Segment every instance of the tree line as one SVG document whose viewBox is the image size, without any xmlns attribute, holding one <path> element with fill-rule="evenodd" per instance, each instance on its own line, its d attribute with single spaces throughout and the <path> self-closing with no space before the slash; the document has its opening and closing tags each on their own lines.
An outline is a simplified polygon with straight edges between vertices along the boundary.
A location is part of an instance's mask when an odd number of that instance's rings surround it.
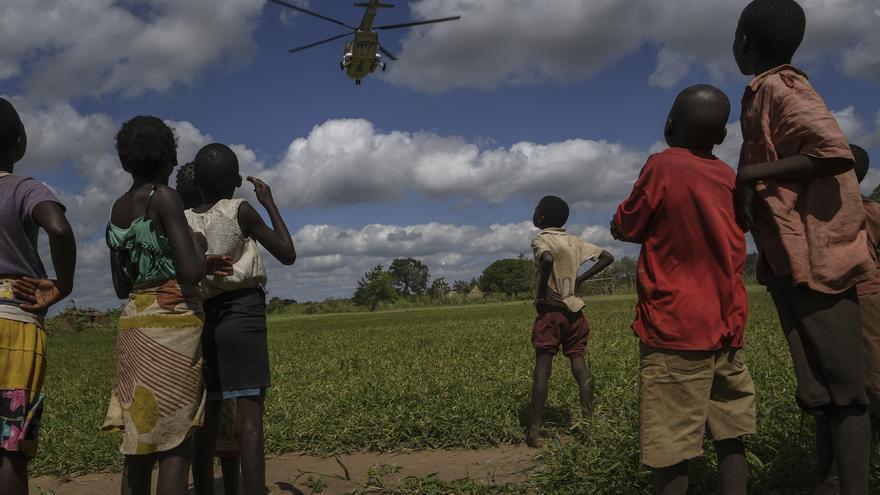
<svg viewBox="0 0 880 495">
<path fill-rule="evenodd" d="M 359 280 L 351 302 L 376 310 L 382 302 L 393 301 L 399 298 L 416 298 L 420 297 L 441 298 L 451 294 L 466 296 L 477 288 L 483 294 L 496 294 L 527 299 L 533 297 L 536 273 L 536 266 L 529 256 L 521 255 L 517 258 L 496 260 L 484 269 L 481 275 L 468 281 L 456 280 L 451 284 L 443 277 L 431 279 L 429 267 L 420 260 L 413 258 L 395 258 L 387 269 L 381 264 L 375 266 Z M 623 257 L 618 259 L 593 281 L 582 286 L 580 292 L 582 296 L 603 294 L 630 293 L 634 291 L 637 271 L 637 260 L 632 257 Z M 747 254 L 744 275 L 747 282 L 755 282 L 758 254 Z M 876 192 L 880 197 L 880 187 Z"/>
</svg>

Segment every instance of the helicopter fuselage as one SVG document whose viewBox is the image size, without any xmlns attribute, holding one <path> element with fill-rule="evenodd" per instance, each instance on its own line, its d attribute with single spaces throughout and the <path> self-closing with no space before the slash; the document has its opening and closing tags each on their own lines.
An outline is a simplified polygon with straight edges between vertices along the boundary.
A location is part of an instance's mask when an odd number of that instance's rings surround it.
<svg viewBox="0 0 880 495">
<path fill-rule="evenodd" d="M 362 79 L 383 67 L 382 57 L 379 53 L 379 41 L 377 32 L 367 31 L 358 31 L 351 42 L 346 43 L 342 64 L 342 68 L 351 79 L 357 80 Z"/>
</svg>

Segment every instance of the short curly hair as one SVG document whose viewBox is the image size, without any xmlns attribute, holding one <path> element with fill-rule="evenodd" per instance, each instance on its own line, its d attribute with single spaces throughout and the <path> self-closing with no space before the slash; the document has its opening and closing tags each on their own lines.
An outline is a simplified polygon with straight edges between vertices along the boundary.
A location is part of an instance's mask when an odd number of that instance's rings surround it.
<svg viewBox="0 0 880 495">
<path fill-rule="evenodd" d="M 18 143 L 21 137 L 22 123 L 18 114 L 11 102 L 0 97 L 0 154 L 5 153 Z"/>
<path fill-rule="evenodd" d="M 773 61 L 786 63 L 792 59 L 803 40 L 806 28 L 806 16 L 802 7 L 794 0 L 754 0 L 745 7 L 740 18 L 738 32 L 748 37 L 754 45 L 757 52 Z"/>
<path fill-rule="evenodd" d="M 218 143 L 213 143 L 205 146 L 198 152 L 193 162 L 196 182 L 201 190 L 214 193 L 224 193 L 230 188 L 238 187 L 240 176 L 239 162 L 236 155 L 228 146 Z"/>
<path fill-rule="evenodd" d="M 178 169 L 176 176 L 176 189 L 181 197 L 184 204 L 184 209 L 191 209 L 200 206 L 203 201 L 203 196 L 196 184 L 193 163 L 189 162 Z"/>
<path fill-rule="evenodd" d="M 173 167 L 177 165 L 177 144 L 173 131 L 161 120 L 152 116 L 137 116 L 124 123 L 116 137 L 116 150 L 121 163 L 124 169 L 133 175 L 148 176 L 156 173 L 169 165 Z"/>
<path fill-rule="evenodd" d="M 851 145 L 850 147 L 855 159 L 854 170 L 860 183 L 864 180 L 868 173 L 870 166 L 870 159 L 866 149 L 856 145 Z"/>
</svg>

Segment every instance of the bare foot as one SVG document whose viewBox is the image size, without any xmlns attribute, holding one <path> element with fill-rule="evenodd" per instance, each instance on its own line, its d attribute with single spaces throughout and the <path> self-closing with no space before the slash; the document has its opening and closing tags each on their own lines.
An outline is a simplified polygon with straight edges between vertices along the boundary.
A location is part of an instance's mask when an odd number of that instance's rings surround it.
<svg viewBox="0 0 880 495">
<path fill-rule="evenodd" d="M 526 443 L 529 447 L 537 449 L 543 448 L 543 442 L 540 437 L 540 433 L 538 428 L 530 428 L 526 437 Z"/>
</svg>

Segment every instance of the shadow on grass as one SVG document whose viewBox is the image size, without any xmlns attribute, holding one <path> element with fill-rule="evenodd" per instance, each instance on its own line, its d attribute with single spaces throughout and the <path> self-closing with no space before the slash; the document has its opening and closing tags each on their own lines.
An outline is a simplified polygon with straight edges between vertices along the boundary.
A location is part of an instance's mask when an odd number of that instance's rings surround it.
<svg viewBox="0 0 880 495">
<path fill-rule="evenodd" d="M 542 419 L 543 426 L 558 427 L 568 427 L 572 425 L 573 418 L 570 407 L 561 405 L 546 405 L 543 412 Z M 519 425 L 525 429 L 528 425 L 530 403 L 527 401 L 520 405 L 518 412 Z"/>
</svg>

